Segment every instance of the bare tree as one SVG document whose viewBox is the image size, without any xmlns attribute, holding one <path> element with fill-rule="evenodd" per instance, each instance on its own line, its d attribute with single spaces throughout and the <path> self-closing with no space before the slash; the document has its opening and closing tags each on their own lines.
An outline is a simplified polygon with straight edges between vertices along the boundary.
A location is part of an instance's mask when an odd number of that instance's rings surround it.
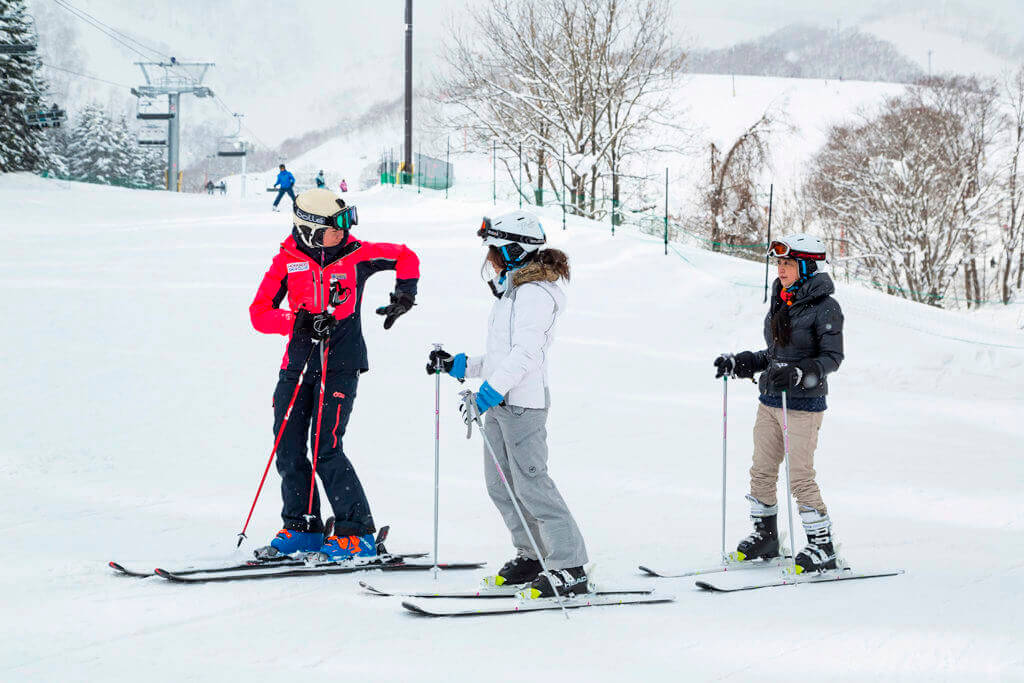
<svg viewBox="0 0 1024 683">
<path fill-rule="evenodd" d="M 985 252 L 979 241 L 980 228 L 993 214 L 995 199 L 993 176 L 985 169 L 995 130 L 994 89 L 971 78 L 932 78 L 908 89 L 904 95 L 888 98 L 877 114 L 865 116 L 862 124 L 832 127 L 826 144 L 813 161 L 806 191 L 828 236 L 849 246 L 854 253 L 865 255 L 855 262 L 879 289 L 917 301 L 940 306 L 961 262 L 968 272 L 975 253 Z"/>
<path fill-rule="evenodd" d="M 725 240 L 737 244 L 757 241 L 762 232 L 764 216 L 757 198 L 757 182 L 767 166 L 769 158 L 769 138 L 773 130 L 778 124 L 778 115 L 769 108 L 724 150 L 720 150 L 713 142 L 710 146 L 710 180 L 703 195 L 703 202 L 709 224 L 709 230 L 712 250 L 720 251 Z"/>
<path fill-rule="evenodd" d="M 1011 285 L 1012 281 L 1011 274 L 1016 265 L 1016 289 L 1021 291 L 1024 274 L 1024 202 L 1024 171 L 1021 167 L 1024 150 L 1024 67 L 1023 65 L 1005 85 L 1004 96 L 1009 110 L 1010 148 L 1009 161 L 1006 173 L 1003 192 L 1008 199 L 1008 207 L 1001 233 L 1001 254 L 1000 297 L 1004 304 L 1009 303 L 1012 297 Z"/>
<path fill-rule="evenodd" d="M 478 144 L 497 140 L 509 156 L 517 157 L 520 143 L 524 150 L 524 171 L 533 186 L 542 192 L 550 159 L 558 160 L 559 180 L 570 188 L 572 206 L 577 212 L 592 216 L 597 209 L 594 196 L 602 168 L 610 167 L 616 197 L 622 157 L 639 150 L 638 137 L 668 104 L 667 91 L 683 66 L 684 55 L 673 47 L 668 27 L 669 0 L 494 0 L 470 10 L 467 30 L 451 25 L 445 53 L 449 74 L 440 80 L 438 97 L 456 109 L 448 115 L 448 124 L 472 131 Z M 519 169 L 506 163 L 512 182 L 517 182 Z"/>
</svg>

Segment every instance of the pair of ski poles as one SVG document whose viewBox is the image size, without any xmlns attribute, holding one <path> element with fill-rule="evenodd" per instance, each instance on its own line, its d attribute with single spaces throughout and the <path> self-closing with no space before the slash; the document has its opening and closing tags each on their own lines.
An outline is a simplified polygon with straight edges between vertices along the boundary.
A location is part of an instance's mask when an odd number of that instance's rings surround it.
<svg viewBox="0 0 1024 683">
<path fill-rule="evenodd" d="M 246 538 L 246 531 L 278 448 L 288 423 L 305 375 L 314 352 L 319 348 L 320 352 L 320 380 L 316 429 L 313 453 L 311 478 L 307 512 L 304 516 L 308 523 L 313 519 L 312 510 L 316 481 L 316 474 L 325 391 L 326 371 L 326 361 L 329 349 L 328 337 L 312 346 L 306 357 L 273 445 L 272 449 L 242 530 L 238 535 L 237 548 Z M 326 312 L 333 315 L 334 308 L 339 304 L 343 289 L 339 281 L 331 284 L 329 301 Z"/>
<path fill-rule="evenodd" d="M 723 378 L 723 420 L 722 469 L 722 498 L 721 555 L 723 564 L 727 563 L 728 557 L 726 550 L 726 510 L 727 454 L 727 429 L 728 373 Z M 788 420 L 787 391 L 783 390 L 782 397 L 784 455 L 786 477 L 786 487 L 787 513 L 789 525 L 790 543 L 794 545 L 794 528 L 792 510 L 792 505 L 788 429 Z M 791 552 L 792 568 L 795 573 L 795 553 Z"/>
</svg>

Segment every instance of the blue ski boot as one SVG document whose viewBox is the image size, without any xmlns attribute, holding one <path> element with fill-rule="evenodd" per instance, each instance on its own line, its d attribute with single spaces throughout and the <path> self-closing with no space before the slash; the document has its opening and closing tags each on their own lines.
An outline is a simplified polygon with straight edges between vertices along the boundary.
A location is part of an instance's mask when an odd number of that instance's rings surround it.
<svg viewBox="0 0 1024 683">
<path fill-rule="evenodd" d="M 319 531 L 313 532 L 306 532 L 289 529 L 281 529 L 269 545 L 259 548 L 253 551 L 258 561 L 271 561 L 299 553 L 311 553 L 319 550 L 324 541 L 323 533 Z"/>
<path fill-rule="evenodd" d="M 338 562 L 356 558 L 372 558 L 377 556 L 377 544 L 373 534 L 364 534 L 366 535 L 331 536 L 326 539 L 318 550 L 323 561 Z"/>
</svg>

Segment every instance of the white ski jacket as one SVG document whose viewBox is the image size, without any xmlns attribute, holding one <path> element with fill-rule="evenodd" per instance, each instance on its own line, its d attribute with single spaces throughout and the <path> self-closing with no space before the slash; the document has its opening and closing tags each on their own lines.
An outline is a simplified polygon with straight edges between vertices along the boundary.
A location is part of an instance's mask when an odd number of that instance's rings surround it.
<svg viewBox="0 0 1024 683">
<path fill-rule="evenodd" d="M 494 305 L 489 320 L 485 355 L 467 356 L 466 377 L 483 377 L 491 387 L 504 396 L 507 404 L 519 407 L 545 409 L 545 390 L 548 386 L 547 367 L 548 352 L 554 340 L 554 331 L 557 318 L 565 310 L 566 298 L 562 289 L 553 282 L 541 279 L 531 280 L 510 288 Z"/>
</svg>

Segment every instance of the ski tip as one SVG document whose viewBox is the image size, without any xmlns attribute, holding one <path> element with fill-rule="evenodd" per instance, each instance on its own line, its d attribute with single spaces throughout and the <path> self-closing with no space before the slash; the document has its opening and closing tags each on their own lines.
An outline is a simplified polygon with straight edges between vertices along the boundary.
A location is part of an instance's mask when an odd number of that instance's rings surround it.
<svg viewBox="0 0 1024 683">
<path fill-rule="evenodd" d="M 647 567 L 643 566 L 639 566 L 638 569 L 646 575 L 656 577 L 660 576 L 659 573 Z"/>
<path fill-rule="evenodd" d="M 402 601 L 402 607 L 411 612 L 419 615 L 432 617 L 439 616 L 424 609 L 420 607 L 414 603 L 407 601 Z"/>
<path fill-rule="evenodd" d="M 359 586 L 368 592 L 374 595 L 389 595 L 386 593 L 376 588 L 365 581 L 358 581 Z"/>
<path fill-rule="evenodd" d="M 122 573 L 128 573 L 127 569 L 118 563 L 113 561 L 108 561 L 108 567 Z"/>
<path fill-rule="evenodd" d="M 720 590 L 712 584 L 701 580 L 695 582 L 696 586 L 701 589 L 707 591 L 717 592 Z"/>
<path fill-rule="evenodd" d="M 168 580 L 175 581 L 181 580 L 176 576 L 170 572 L 164 569 L 160 568 L 154 568 L 154 574 Z"/>
</svg>

